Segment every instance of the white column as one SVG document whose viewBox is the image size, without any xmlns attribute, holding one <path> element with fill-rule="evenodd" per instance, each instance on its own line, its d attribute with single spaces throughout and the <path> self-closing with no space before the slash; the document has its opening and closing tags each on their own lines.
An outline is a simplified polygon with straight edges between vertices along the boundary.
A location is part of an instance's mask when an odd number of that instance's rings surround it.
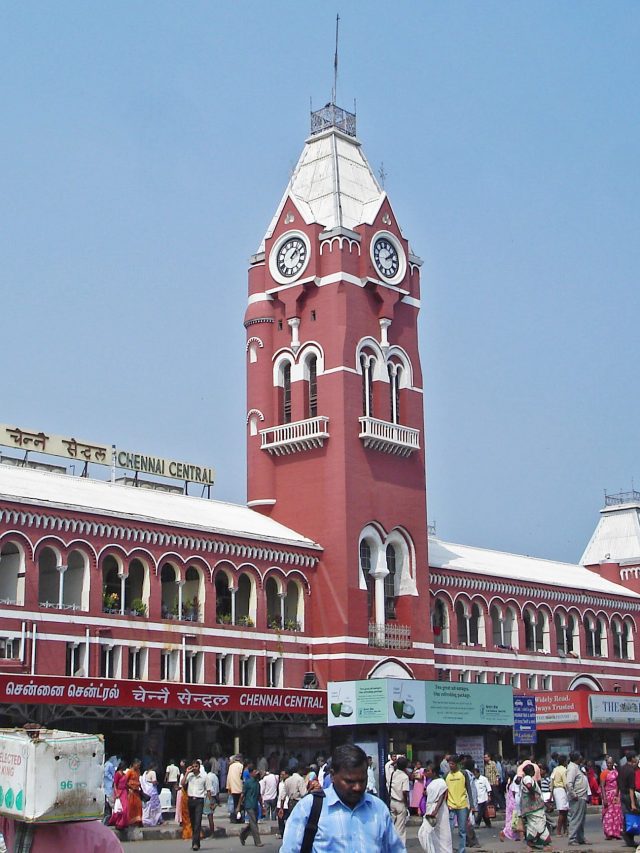
<svg viewBox="0 0 640 853">
<path fill-rule="evenodd" d="M 294 317 L 287 321 L 289 326 L 291 330 L 291 342 L 290 346 L 295 354 L 300 347 L 299 334 L 300 318 Z"/>
<path fill-rule="evenodd" d="M 59 565 L 56 567 L 59 574 L 59 586 L 58 607 L 62 609 L 64 594 L 64 574 L 67 569 L 67 565 Z"/>
<path fill-rule="evenodd" d="M 280 601 L 280 611 L 281 629 L 284 629 L 285 619 L 285 610 L 286 592 L 279 592 L 278 597 Z"/>
<path fill-rule="evenodd" d="M 178 612 L 177 617 L 179 620 L 183 618 L 182 608 L 183 598 L 183 588 L 185 581 L 181 579 L 181 580 L 176 581 L 178 588 Z"/>
<path fill-rule="evenodd" d="M 125 608 L 125 588 L 126 576 L 123 570 L 120 574 L 120 614 L 124 616 Z"/>
<path fill-rule="evenodd" d="M 389 347 L 388 334 L 388 330 L 392 322 L 391 319 L 385 318 L 380 318 L 379 323 L 381 332 L 380 343 L 383 350 L 385 350 Z"/>
<path fill-rule="evenodd" d="M 236 620 L 236 595 L 237 589 L 233 587 L 229 587 L 231 594 L 231 624 L 235 626 Z"/>
</svg>

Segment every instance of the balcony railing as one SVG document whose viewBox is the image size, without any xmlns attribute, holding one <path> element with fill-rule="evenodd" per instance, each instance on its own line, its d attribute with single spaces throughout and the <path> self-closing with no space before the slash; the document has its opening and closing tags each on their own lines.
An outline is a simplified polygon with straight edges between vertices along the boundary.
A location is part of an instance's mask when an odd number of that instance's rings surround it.
<svg viewBox="0 0 640 853">
<path fill-rule="evenodd" d="M 410 626 L 406 625 L 390 624 L 384 624 L 369 622 L 369 628 L 368 645 L 378 647 L 390 649 L 407 649 L 411 648 L 411 635 Z"/>
<path fill-rule="evenodd" d="M 360 437 L 366 447 L 406 457 L 416 450 L 420 450 L 420 430 L 366 416 L 359 417 L 360 425 Z"/>
<path fill-rule="evenodd" d="M 273 455 L 285 455 L 322 446 L 325 439 L 329 438 L 328 426 L 329 418 L 324 416 L 317 417 L 260 430 L 260 434 L 262 439 L 261 448 Z"/>
</svg>

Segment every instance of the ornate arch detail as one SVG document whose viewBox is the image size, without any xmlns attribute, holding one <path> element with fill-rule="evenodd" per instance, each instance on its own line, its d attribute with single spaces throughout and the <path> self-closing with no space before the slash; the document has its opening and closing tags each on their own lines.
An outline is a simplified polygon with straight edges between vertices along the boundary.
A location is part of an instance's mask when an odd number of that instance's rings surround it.
<svg viewBox="0 0 640 853">
<path fill-rule="evenodd" d="M 409 388 L 413 387 L 413 368 L 411 360 L 405 349 L 397 345 L 391 345 L 387 353 L 387 362 L 390 363 L 394 358 L 398 360 L 403 368 L 400 374 L 400 388 Z"/>
<path fill-rule="evenodd" d="M 246 417 L 246 423 L 248 424 L 252 416 L 255 416 L 260 422 L 264 422 L 265 418 L 263 413 L 258 409 L 253 408 L 248 411 Z"/>
<path fill-rule="evenodd" d="M 264 343 L 258 336 L 253 336 L 247 339 L 246 346 L 246 350 L 247 352 L 252 344 L 260 348 L 264 348 Z"/>
<path fill-rule="evenodd" d="M 603 689 L 601 684 L 597 679 L 590 675 L 586 674 L 580 674 L 573 679 L 569 685 L 568 690 L 573 691 L 581 687 L 585 687 L 594 692 L 602 692 Z"/>
<path fill-rule="evenodd" d="M 353 251 L 354 246 L 357 248 L 359 257 L 361 254 L 361 247 L 359 241 L 344 235 L 338 235 L 322 240 L 320 246 L 320 255 L 322 255 L 325 246 L 329 246 L 329 251 L 333 252 L 333 245 L 337 240 L 341 251 L 345 242 L 348 244 L 350 253 Z"/>
<path fill-rule="evenodd" d="M 399 673 L 398 675 L 383 675 L 383 677 L 400 678 L 405 678 L 410 680 L 414 680 L 415 676 L 412 670 L 406 662 L 398 658 L 387 658 L 384 660 L 376 662 L 366 675 L 367 680 L 381 676 L 381 670 L 384 674 L 384 667 L 388 667 L 392 666 L 395 671 Z"/>
<path fill-rule="evenodd" d="M 58 560 L 62 563 L 62 555 L 66 549 L 65 543 L 58 537 L 47 535 L 49 536 L 42 537 L 36 544 L 34 548 L 34 561 L 38 561 L 41 551 L 45 548 L 49 548 L 55 553 Z"/>
<path fill-rule="evenodd" d="M 24 559 L 28 558 L 33 561 L 34 557 L 34 547 L 32 542 L 26 535 L 19 531 L 10 530 L 0 535 L 0 547 L 5 544 L 11 543 L 16 545 L 19 549 Z"/>
</svg>

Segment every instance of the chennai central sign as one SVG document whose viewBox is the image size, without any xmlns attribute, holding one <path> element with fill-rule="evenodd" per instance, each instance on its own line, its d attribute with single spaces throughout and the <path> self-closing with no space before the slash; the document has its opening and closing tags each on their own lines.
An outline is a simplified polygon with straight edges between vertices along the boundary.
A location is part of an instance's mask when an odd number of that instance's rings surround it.
<svg viewBox="0 0 640 853">
<path fill-rule="evenodd" d="M 170 459 L 118 449 L 115 445 L 105 445 L 92 442 L 82 441 L 74 437 L 66 437 L 4 424 L 0 424 L 0 445 L 27 452 L 36 452 L 63 458 L 69 461 L 89 462 L 116 467 L 138 473 L 146 473 L 211 486 L 214 482 L 214 468 L 201 466 L 178 460 Z"/>
</svg>

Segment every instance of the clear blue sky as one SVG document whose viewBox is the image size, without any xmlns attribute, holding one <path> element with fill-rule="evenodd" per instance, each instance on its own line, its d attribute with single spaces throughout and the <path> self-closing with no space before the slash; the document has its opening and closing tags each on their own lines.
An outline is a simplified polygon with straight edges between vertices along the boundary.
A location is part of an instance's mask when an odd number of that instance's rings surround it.
<svg viewBox="0 0 640 853">
<path fill-rule="evenodd" d="M 342 3 L 339 103 L 349 108 L 356 97 L 359 135 L 372 166 L 384 165 L 390 199 L 415 252 L 423 257 L 421 344 L 426 383 L 429 515 L 441 536 L 454 541 L 577 561 L 598 518 L 604 492 L 640 485 L 638 363 L 640 188 L 640 5 L 636 2 L 366 2 Z M 0 420 L 216 466 L 218 498 L 241 502 L 245 499 L 244 313 L 247 259 L 260 242 L 308 133 L 309 96 L 317 107 L 329 100 L 335 7 L 303 2 L 7 2 L 0 5 L 1 123 L 0 267 L 3 388 Z"/>
</svg>

